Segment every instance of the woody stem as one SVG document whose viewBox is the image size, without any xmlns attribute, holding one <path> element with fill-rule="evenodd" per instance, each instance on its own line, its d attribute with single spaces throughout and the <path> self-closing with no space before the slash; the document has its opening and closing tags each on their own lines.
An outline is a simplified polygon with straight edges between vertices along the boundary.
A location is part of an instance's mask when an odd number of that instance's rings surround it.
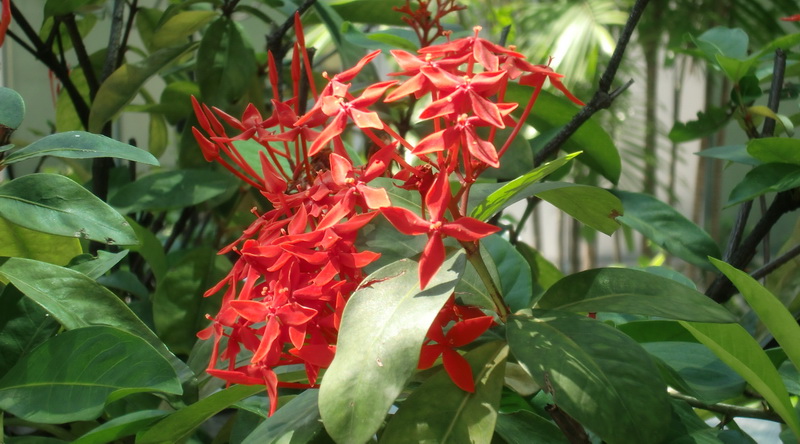
<svg viewBox="0 0 800 444">
<path fill-rule="evenodd" d="M 489 293 L 494 305 L 495 310 L 504 323 L 510 313 L 508 306 L 505 303 L 499 289 L 493 279 L 480 253 L 479 244 L 475 242 L 463 241 L 459 243 L 465 248 L 469 262 L 472 264 Z"/>
</svg>

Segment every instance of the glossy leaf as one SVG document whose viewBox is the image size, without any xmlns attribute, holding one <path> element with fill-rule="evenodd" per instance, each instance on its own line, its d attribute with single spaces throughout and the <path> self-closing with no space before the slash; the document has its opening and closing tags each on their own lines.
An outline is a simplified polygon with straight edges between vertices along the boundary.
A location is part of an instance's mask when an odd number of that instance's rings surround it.
<svg viewBox="0 0 800 444">
<path fill-rule="evenodd" d="M 800 327 L 794 317 L 779 299 L 746 273 L 722 261 L 712 259 L 712 263 L 733 283 L 767 328 L 781 346 L 789 359 L 796 367 L 800 370 L 800 350 L 797 346 L 797 342 L 800 337 Z"/>
<path fill-rule="evenodd" d="M 237 185 L 238 181 L 230 175 L 225 173 L 203 170 L 170 170 L 144 176 L 120 188 L 109 200 L 110 204 L 126 214 L 145 210 L 169 210 L 193 206 L 219 196 Z"/>
<path fill-rule="evenodd" d="M 158 49 L 170 46 L 174 46 L 186 43 L 188 37 L 195 33 L 212 20 L 219 15 L 217 11 L 199 10 L 186 10 L 178 13 L 170 17 L 162 24 L 156 30 L 152 37 L 152 44 L 154 48 Z"/>
<path fill-rule="evenodd" d="M 622 333 L 603 323 L 587 317 L 556 311 L 533 310 L 533 316 L 515 315 L 510 318 L 507 327 L 507 336 L 511 352 L 529 372 L 537 383 L 550 393 L 556 405 L 608 443 L 659 442 L 668 430 L 664 419 L 669 414 L 670 406 L 665 384 L 659 376 L 655 363 L 639 345 Z"/>
<path fill-rule="evenodd" d="M 470 213 L 470 216 L 480 220 L 487 220 L 501 210 L 525 198 L 533 195 L 533 185 L 541 180 L 567 163 L 580 153 L 573 153 L 566 156 L 544 164 L 538 167 L 526 174 L 506 183 L 492 193 L 482 201 L 475 204 Z"/>
<path fill-rule="evenodd" d="M 276 413 L 261 423 L 243 440 L 241 444 L 268 444 L 291 443 L 305 443 L 310 442 L 316 437 L 324 434 L 323 426 L 320 417 L 318 406 L 319 390 L 306 390 L 284 406 L 280 407 Z"/>
<path fill-rule="evenodd" d="M 581 272 L 569 275 L 552 285 L 537 304 L 539 308 L 560 310 L 574 312 L 613 312 L 653 316 L 671 319 L 704 322 L 736 322 L 736 317 L 723 307 L 696 290 L 669 279 L 643 271 L 621 268 L 600 268 Z"/>
<path fill-rule="evenodd" d="M 92 104 L 89 120 L 89 131 L 93 133 L 101 133 L 105 123 L 117 116 L 127 104 L 131 102 L 148 79 L 179 58 L 196 47 L 197 43 L 189 43 L 183 46 L 159 50 L 140 62 L 131 64 L 127 63 L 122 65 L 107 78 L 101 85 Z"/>
<path fill-rule="evenodd" d="M 320 389 L 319 406 L 325 427 L 334 440 L 342 442 L 363 442 L 369 439 L 381 425 L 390 407 L 416 369 L 420 348 L 431 323 L 454 289 L 465 267 L 465 255 L 461 251 L 448 257 L 423 291 L 419 289 L 418 263 L 411 260 L 402 260 L 384 267 L 367 277 L 364 284 L 352 295 L 345 308 L 340 327 L 336 355 L 325 375 Z"/>
<path fill-rule="evenodd" d="M 213 22 L 204 32 L 197 54 L 197 79 L 204 103 L 225 107 L 238 101 L 244 94 L 251 81 L 256 77 L 257 67 L 254 51 L 241 26 L 228 17 L 222 16 Z"/>
<path fill-rule="evenodd" d="M 77 271 L 27 259 L 12 258 L 0 263 L 0 275 L 6 278 L 28 297 L 44 308 L 67 329 L 75 329 L 99 325 L 112 326 L 136 335 L 144 339 L 169 361 L 182 380 L 188 380 L 194 376 L 185 364 L 168 350 L 161 341 L 130 309 L 122 300 L 87 276 Z"/>
<path fill-rule="evenodd" d="M 74 257 L 82 253 L 79 239 L 71 237 L 60 236 L 34 231 L 12 223 L 1 217 L 0 218 L 0 257 L 19 257 L 33 259 L 58 265 L 66 265 Z"/>
<path fill-rule="evenodd" d="M 402 14 L 374 14 L 376 5 L 380 5 L 381 10 L 389 11 L 394 7 L 401 7 L 406 4 L 404 0 L 382 0 L 378 3 L 373 0 L 350 0 L 343 2 L 337 2 L 331 6 L 343 19 L 358 23 L 378 24 L 402 26 L 406 25 L 401 18 Z"/>
<path fill-rule="evenodd" d="M 71 263 L 68 267 L 84 274 L 93 279 L 97 279 L 117 265 L 121 260 L 127 256 L 129 250 L 123 250 L 116 253 L 110 253 L 106 251 L 98 251 L 96 259 L 90 256 L 92 255 L 88 255 L 88 260 L 81 261 L 80 263 Z"/>
<path fill-rule="evenodd" d="M 159 161 L 148 152 L 128 144 L 120 142 L 106 136 L 79 131 L 70 131 L 49 135 L 9 155 L 5 162 L 7 164 L 15 163 L 20 161 L 43 156 L 48 156 L 80 159 L 106 157 L 118 158 L 155 166 L 159 165 Z"/>
<path fill-rule="evenodd" d="M 614 184 L 618 182 L 621 171 L 621 162 L 619 153 L 612 139 L 602 126 L 594 119 L 589 119 L 572 135 L 565 146 L 569 152 L 580 151 L 585 153 L 578 159 Z M 566 125 L 580 109 L 567 99 L 553 94 L 544 89 L 540 94 L 532 111 L 528 118 L 527 122 L 541 132 Z M 505 98 L 507 102 L 525 103 L 529 101 L 533 88 L 522 86 L 512 82 L 508 87 Z"/>
<path fill-rule="evenodd" d="M 107 400 L 114 400 L 135 392 L 158 392 L 174 394 L 182 394 L 181 386 L 171 365 L 150 345 L 138 337 L 124 331 L 108 326 L 94 326 L 67 331 L 50 339 L 22 358 L 0 381 L 0 408 L 28 421 L 48 423 L 59 423 L 93 419 L 100 415 Z"/>
<path fill-rule="evenodd" d="M 0 293 L 0 320 L 0 377 L 4 376 L 11 367 L 23 356 L 30 353 L 34 348 L 45 341 L 60 329 L 59 323 L 43 309 L 30 299 L 25 297 L 21 292 L 12 285 L 7 285 Z"/>
<path fill-rule="evenodd" d="M 529 189 L 535 190 L 534 195 L 551 204 L 588 226 L 608 235 L 612 234 L 620 225 L 615 219 L 623 213 L 622 204 L 618 198 L 606 190 L 601 188 L 578 184 L 559 182 L 547 182 L 533 186 Z"/>
<path fill-rule="evenodd" d="M 800 165 L 796 165 L 784 163 L 770 163 L 757 166 L 747 173 L 743 179 L 735 186 L 730 195 L 726 206 L 730 206 L 750 200 L 767 193 L 785 191 L 800 186 Z"/>
<path fill-rule="evenodd" d="M 491 310 L 495 310 L 495 304 L 485 284 L 473 265 L 468 260 L 463 274 L 454 291 L 458 303 L 465 305 L 470 305 L 485 308 Z M 495 283 L 499 285 L 501 292 L 504 290 L 497 267 L 493 258 L 484 244 L 485 237 L 479 245 L 481 256 L 489 272 L 490 276 Z M 416 237 L 420 238 L 425 239 L 421 236 Z"/>
<path fill-rule="evenodd" d="M 78 11 L 84 7 L 96 5 L 105 2 L 105 0 L 47 0 L 44 6 L 44 17 L 64 15 Z"/>
<path fill-rule="evenodd" d="M 694 154 L 703 157 L 707 157 L 755 166 L 761 164 L 761 162 L 748 153 L 746 145 L 731 145 L 729 146 L 722 146 L 705 149 Z"/>
<path fill-rule="evenodd" d="M 668 252 L 692 264 L 709 270 L 713 268 L 708 261 L 708 257 L 720 257 L 721 253 L 716 243 L 706 232 L 679 213 L 675 209 L 653 197 L 645 194 L 615 190 L 614 192 L 620 199 L 625 209 L 625 215 L 617 218 L 619 222 L 637 231 Z"/>
<path fill-rule="evenodd" d="M 513 311 L 529 307 L 531 300 L 532 277 L 530 268 L 524 258 L 509 242 L 498 235 L 492 235 L 482 239 L 480 244 L 487 249 L 493 260 L 498 274 L 504 300 Z"/>
<path fill-rule="evenodd" d="M 74 440 L 71 444 L 102 444 L 114 441 L 124 437 L 133 435 L 169 413 L 163 410 L 140 410 L 115 418 L 111 419 Z"/>
<path fill-rule="evenodd" d="M 713 324 L 680 322 L 683 326 L 693 334 L 698 340 L 709 348 L 724 362 L 739 374 L 769 403 L 772 408 L 786 423 L 793 431 L 796 436 L 800 436 L 800 418 L 793 408 L 786 388 L 777 370 L 760 346 L 740 324 Z"/>
<path fill-rule="evenodd" d="M 518 242 L 515 247 L 519 251 L 526 261 L 531 269 L 533 286 L 532 287 L 532 295 L 529 307 L 539 299 L 547 289 L 560 279 L 564 277 L 563 273 L 553 264 L 541 255 L 539 251 L 528 245 L 522 242 Z"/>
<path fill-rule="evenodd" d="M 195 429 L 213 416 L 237 402 L 243 399 L 263 391 L 264 387 L 260 386 L 234 385 L 211 395 L 201 400 L 170 414 L 138 437 L 136 441 L 139 444 L 157 444 L 167 442 L 178 442 L 190 436 Z"/>
<path fill-rule="evenodd" d="M 734 444 L 729 442 L 718 439 L 717 436 L 721 431 L 711 427 L 699 417 L 692 407 L 689 406 L 686 402 L 673 399 L 671 400 L 672 408 L 671 420 L 669 429 L 669 433 L 665 442 L 687 444 L 721 444 L 723 443 Z"/>
<path fill-rule="evenodd" d="M 379 444 L 400 444 L 412 442 L 459 443 L 488 443 L 492 441 L 503 382 L 503 376 L 508 347 L 501 340 L 485 344 L 463 355 L 470 364 L 476 384 L 474 393 L 469 393 L 457 387 L 443 369 L 428 379 L 404 401 L 388 423 L 381 436 Z"/>
<path fill-rule="evenodd" d="M 500 436 L 509 444 L 526 444 L 537 442 L 552 444 L 566 444 L 569 442 L 564 434 L 554 423 L 535 413 L 523 410 L 509 414 L 500 414 L 497 419 L 496 429 L 496 433 Z"/>
<path fill-rule="evenodd" d="M 162 281 L 166 275 L 167 267 L 167 260 L 162 243 L 151 231 L 143 227 L 130 218 L 126 218 L 140 241 L 138 245 L 131 246 L 129 250 L 139 253 L 146 261 L 153 273 L 157 281 Z"/>
<path fill-rule="evenodd" d="M 17 129 L 23 121 L 25 114 L 25 103 L 21 96 L 14 90 L 6 87 L 0 87 L 0 101 L 3 105 L 0 109 L 0 125 L 13 129 Z"/>
<path fill-rule="evenodd" d="M 26 175 L 0 185 L 0 214 L 9 221 L 33 230 L 63 236 L 95 240 L 99 242 L 127 245 L 138 243 L 133 231 L 121 215 L 87 190 L 70 179 L 60 175 L 39 173 Z"/>
<path fill-rule="evenodd" d="M 380 49 L 385 51 L 389 51 L 395 49 L 402 49 L 408 51 L 415 51 L 418 49 L 416 44 L 404 38 L 397 35 L 385 32 L 371 32 L 368 34 L 364 33 L 354 26 L 349 22 L 343 22 L 342 34 L 347 43 L 359 47 L 371 50 Z"/>
<path fill-rule="evenodd" d="M 217 255 L 216 251 L 206 246 L 194 249 L 187 250 L 182 258 L 167 270 L 165 277 L 160 281 L 152 300 L 154 325 L 159 336 L 174 353 L 188 355 L 197 339 L 196 332 L 207 326 L 206 314 L 215 313 L 219 310 L 220 302 L 219 298 L 204 298 L 203 295 L 206 290 L 214 285 L 226 275 L 231 266 L 230 261 L 224 256 Z"/>
</svg>

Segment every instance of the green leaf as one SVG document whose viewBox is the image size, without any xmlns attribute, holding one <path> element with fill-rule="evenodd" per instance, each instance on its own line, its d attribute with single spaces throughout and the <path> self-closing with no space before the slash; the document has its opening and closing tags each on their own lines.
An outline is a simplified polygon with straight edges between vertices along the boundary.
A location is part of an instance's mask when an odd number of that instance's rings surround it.
<svg viewBox="0 0 800 444">
<path fill-rule="evenodd" d="M 500 188 L 490 194 L 482 201 L 474 205 L 470 213 L 471 217 L 481 220 L 487 220 L 501 210 L 525 198 L 534 195 L 535 189 L 531 187 L 549 174 L 555 171 L 578 155 L 580 153 L 573 153 L 566 156 L 544 164 L 536 168 L 528 173 L 502 185 Z"/>
<path fill-rule="evenodd" d="M 131 228 L 121 215 L 87 190 L 70 179 L 60 175 L 40 173 L 26 175 L 0 185 L 0 214 L 9 221 L 33 230 L 56 235 L 88 239 L 106 243 L 127 245 L 136 244 L 137 240 Z"/>
<path fill-rule="evenodd" d="M 196 205 L 221 195 L 230 189 L 238 185 L 238 181 L 229 174 L 207 170 L 169 170 L 148 175 L 140 178 L 120 188 L 109 200 L 110 204 L 126 214 L 145 210 L 158 211 L 177 209 Z"/>
<path fill-rule="evenodd" d="M 208 419 L 237 402 L 264 390 L 263 386 L 235 385 L 215 393 L 195 403 L 176 411 L 160 421 L 137 438 L 137 444 L 158 444 L 168 442 L 178 442 L 190 436 L 193 431 Z"/>
<path fill-rule="evenodd" d="M 592 118 L 582 124 L 578 130 L 571 136 L 565 147 L 569 152 L 580 151 L 585 153 L 579 160 L 615 184 L 619 181 L 621 170 L 621 162 L 619 153 L 612 139 L 596 119 Z M 543 90 L 540 94 L 527 122 L 541 132 L 566 125 L 580 109 L 568 100 Z M 530 100 L 532 88 L 513 83 L 508 85 L 505 101 L 524 104 Z"/>
<path fill-rule="evenodd" d="M 148 146 L 148 150 L 156 157 L 160 157 L 165 151 L 169 142 L 168 130 L 166 120 L 161 114 L 151 113 L 149 117 Z"/>
<path fill-rule="evenodd" d="M 729 311 L 698 291 L 669 279 L 643 271 L 620 268 L 600 268 L 577 273 L 567 276 L 551 286 L 538 303 L 539 308 L 578 312 L 614 312 L 661 317 L 671 319 L 704 322 L 736 322 L 736 318 Z"/>
<path fill-rule="evenodd" d="M 767 328 L 781 346 L 789 359 L 796 367 L 800 370 L 800 350 L 797 346 L 797 341 L 800 336 L 800 327 L 794 317 L 779 299 L 746 273 L 722 261 L 711 259 L 712 263 L 733 283 Z"/>
<path fill-rule="evenodd" d="M 386 51 L 397 49 L 402 49 L 408 51 L 415 51 L 418 49 L 416 45 L 408 40 L 393 34 L 382 32 L 372 32 L 368 34 L 363 33 L 349 22 L 344 22 L 342 26 L 342 34 L 346 42 L 352 45 L 363 48 L 372 50 L 379 49 Z"/>
<path fill-rule="evenodd" d="M 476 270 L 472 263 L 468 261 L 463 274 L 454 291 L 458 303 L 465 305 L 471 305 L 492 310 L 495 309 L 495 304 L 485 284 Z M 501 279 L 493 258 L 483 243 L 479 243 L 479 250 L 482 258 L 488 270 L 492 281 L 496 283 L 501 291 L 503 291 Z M 449 239 L 445 239 L 446 249 Z M 422 235 L 417 238 L 425 239 Z"/>
<path fill-rule="evenodd" d="M 743 179 L 733 188 L 725 206 L 730 206 L 750 200 L 767 193 L 785 191 L 800 186 L 800 165 L 796 165 L 783 163 L 770 163 L 757 166 L 747 173 Z"/>
<path fill-rule="evenodd" d="M 556 405 L 609 443 L 636 442 L 658 442 L 667 431 L 664 417 L 669 415 L 669 400 L 664 383 L 658 375 L 658 369 L 648 354 L 633 340 L 606 324 L 587 317 L 555 311 L 533 310 L 533 316 L 512 315 L 507 326 L 508 342 L 512 353 L 538 384 L 551 394 Z"/>
<path fill-rule="evenodd" d="M 384 444 L 400 444 L 412 442 L 459 443 L 491 443 L 497 417 L 497 410 L 503 385 L 503 377 L 508 348 L 503 341 L 495 341 L 481 346 L 471 351 L 464 356 L 470 364 L 475 382 L 475 392 L 471 393 L 464 391 L 454 384 L 447 373 L 442 369 L 413 391 L 392 417 L 382 434 L 379 443 Z"/>
<path fill-rule="evenodd" d="M 523 256 L 506 240 L 495 234 L 482 239 L 480 243 L 488 250 L 497 269 L 504 299 L 512 311 L 530 307 L 532 292 L 532 279 L 531 270 Z"/>
<path fill-rule="evenodd" d="M 715 54 L 715 61 L 725 74 L 728 79 L 735 83 L 739 82 L 744 77 L 750 73 L 758 63 L 758 59 L 755 58 L 741 59 L 730 57 L 720 54 Z"/>
<path fill-rule="evenodd" d="M 128 144 L 120 142 L 102 135 L 89 133 L 82 131 L 71 131 L 62 133 L 58 133 L 47 136 L 9 155 L 4 163 L 9 164 L 37 157 L 48 156 L 79 159 L 109 157 L 133 161 L 149 165 L 159 166 L 158 160 L 146 151 Z"/>
<path fill-rule="evenodd" d="M 393 7 L 401 7 L 406 4 L 404 0 L 350 0 L 348 1 L 341 1 L 331 4 L 332 9 L 338 13 L 341 17 L 352 22 L 369 24 L 372 25 L 377 24 L 407 26 L 405 22 L 401 19 L 403 15 L 398 13 L 385 13 L 376 14 L 375 11 L 391 11 Z"/>
<path fill-rule="evenodd" d="M 710 61 L 714 62 L 716 56 L 720 54 L 726 57 L 742 60 L 746 60 L 749 42 L 749 36 L 741 29 L 737 28 L 715 27 L 705 32 L 698 37 L 692 37 L 697 46 L 702 50 Z"/>
<path fill-rule="evenodd" d="M 692 407 L 683 401 L 671 399 L 672 409 L 671 422 L 667 439 L 663 442 L 686 444 L 723 444 L 721 443 L 733 444 L 733 443 L 721 440 L 716 437 L 721 431 L 711 427 L 699 417 Z"/>
<path fill-rule="evenodd" d="M 45 17 L 66 15 L 67 14 L 79 11 L 83 8 L 88 7 L 97 6 L 98 4 L 105 3 L 105 0 L 47 0 L 44 6 L 44 13 Z"/>
<path fill-rule="evenodd" d="M 244 94 L 251 81 L 257 74 L 257 64 L 254 51 L 241 26 L 228 17 L 223 16 L 212 22 L 203 34 L 197 54 L 197 79 L 203 100 L 205 104 L 227 107 L 231 104 L 237 102 Z"/>
<path fill-rule="evenodd" d="M 772 137 L 770 138 L 759 138 L 748 141 L 747 146 L 747 152 L 753 157 L 764 163 L 782 163 L 800 165 L 800 140 L 781 137 Z"/>
<path fill-rule="evenodd" d="M 48 423 L 60 423 L 93 419 L 100 415 L 107 400 L 111 401 L 136 392 L 158 392 L 181 395 L 182 390 L 174 370 L 166 360 L 150 345 L 140 338 L 124 331 L 109 326 L 94 326 L 67 331 L 48 340 L 18 362 L 0 381 L 0 408 L 28 421 Z"/>
<path fill-rule="evenodd" d="M 324 434 L 323 426 L 320 417 L 318 406 L 319 390 L 311 389 L 305 391 L 277 410 L 275 414 L 260 424 L 243 440 L 241 444 L 268 444 L 291 443 L 304 443 L 311 442 L 316 437 Z"/>
<path fill-rule="evenodd" d="M 355 65 L 364 53 L 364 51 L 346 42 L 342 33 L 344 21 L 334 8 L 327 2 L 315 2 L 313 5 L 313 10 L 320 19 L 327 31 L 336 48 L 336 52 L 341 61 L 342 70 Z M 373 5 L 367 8 L 374 8 Z"/>
<path fill-rule="evenodd" d="M 352 295 L 345 308 L 340 327 L 336 356 L 324 376 L 320 391 L 319 407 L 327 432 L 338 442 L 366 442 L 381 425 L 390 407 L 416 369 L 420 348 L 431 323 L 454 289 L 465 267 L 465 254 L 460 251 L 446 259 L 438 273 L 432 278 L 425 290 L 419 290 L 418 262 L 410 260 L 402 260 L 384 267 L 366 278 L 363 285 Z"/>
<path fill-rule="evenodd" d="M 686 330 L 678 321 L 652 320 L 645 320 L 643 321 L 634 321 L 619 325 L 617 325 L 617 329 L 623 332 L 640 344 L 651 342 L 665 342 L 669 341 L 680 342 L 697 342 L 693 335 Z"/>
<path fill-rule="evenodd" d="M 694 154 L 699 156 L 723 160 L 755 166 L 761 164 L 759 160 L 750 155 L 745 145 L 730 145 L 728 146 L 722 146 L 705 149 Z M 752 139 L 756 141 L 761 139 Z"/>
<path fill-rule="evenodd" d="M 642 345 L 650 354 L 658 358 L 674 372 L 673 378 L 667 381 L 669 385 L 706 403 L 711 404 L 741 396 L 745 387 L 745 381 L 728 366 L 718 359 L 708 348 L 701 344 L 690 342 L 650 342 Z"/>
<path fill-rule="evenodd" d="M 712 106 L 707 108 L 705 112 L 701 111 L 697 112 L 697 119 L 686 123 L 676 122 L 670 131 L 668 136 L 671 141 L 675 143 L 685 142 L 704 137 L 715 133 L 727 123 L 730 117 L 726 109 Z"/>
<path fill-rule="evenodd" d="M 0 257 L 19 257 L 33 259 L 58 265 L 65 265 L 74 257 L 82 253 L 80 241 L 76 238 L 53 235 L 31 230 L 12 223 L 0 216 L 0 238 L 4 241 L 0 243 Z"/>
<path fill-rule="evenodd" d="M 216 11 L 190 10 L 186 11 L 182 11 L 172 16 L 157 28 L 152 38 L 152 44 L 155 49 L 158 49 L 170 46 L 175 46 L 186 43 L 187 38 L 199 30 L 220 14 Z"/>
<path fill-rule="evenodd" d="M 150 425 L 160 418 L 168 414 L 168 412 L 161 410 L 139 410 L 110 420 L 84 434 L 70 444 L 102 444 L 118 440 L 124 437 L 133 435 Z"/>
<path fill-rule="evenodd" d="M 80 272 L 28 259 L 12 258 L 0 263 L 0 273 L 28 297 L 44 308 L 67 329 L 75 329 L 98 325 L 112 326 L 134 334 L 144 339 L 169 361 L 182 380 L 188 380 L 194 376 L 185 364 L 171 353 L 161 341 L 130 309 L 124 302 L 108 290 Z"/>
<path fill-rule="evenodd" d="M 553 264 L 543 257 L 539 251 L 528 245 L 522 242 L 517 242 L 516 248 L 526 260 L 531 270 L 533 286 L 532 290 L 532 295 L 529 307 L 541 297 L 546 290 L 556 282 L 564 277 L 563 273 Z"/>
<path fill-rule="evenodd" d="M 615 219 L 622 215 L 623 209 L 622 204 L 618 198 L 606 190 L 601 188 L 578 184 L 559 182 L 547 182 L 532 186 L 530 190 L 535 190 L 534 195 L 550 203 L 586 225 L 608 235 L 612 234 L 620 225 Z"/>
<path fill-rule="evenodd" d="M 115 71 L 102 83 L 92 104 L 89 120 L 89 131 L 93 133 L 101 133 L 104 124 L 117 116 L 127 104 L 131 102 L 148 79 L 179 58 L 196 47 L 198 43 L 189 43 L 183 46 L 159 50 L 140 62 L 129 64 L 124 64 Z"/>
<path fill-rule="evenodd" d="M 14 285 L 7 285 L 0 293 L 0 320 L 0 377 L 4 376 L 11 367 L 23 356 L 30 353 L 34 348 L 45 341 L 60 329 L 60 325 L 44 310 L 30 299 L 26 298 Z"/>
<path fill-rule="evenodd" d="M 653 197 L 645 194 L 617 190 L 612 191 L 621 199 L 626 215 L 616 218 L 619 222 L 637 231 L 668 252 L 690 263 L 709 270 L 713 269 L 708 261 L 708 257 L 721 257 L 719 248 L 712 238 L 703 230 L 679 213 L 675 209 Z"/>
<path fill-rule="evenodd" d="M 0 109 L 0 125 L 4 126 L 13 130 L 17 129 L 23 121 L 25 113 L 25 104 L 23 99 L 15 90 L 5 87 L 0 87 L 0 101 L 3 105 Z"/>
<path fill-rule="evenodd" d="M 797 413 L 793 408 L 786 388 L 777 370 L 760 346 L 740 324 L 718 324 L 690 323 L 681 321 L 682 325 L 688 330 L 702 343 L 714 352 L 719 358 L 743 377 L 756 391 L 762 395 L 772 408 L 786 423 L 792 430 L 796 436 L 800 438 L 800 420 Z"/>
<path fill-rule="evenodd" d="M 216 251 L 208 247 L 201 247 L 187 251 L 183 258 L 168 270 L 164 279 L 160 281 L 153 298 L 153 318 L 158 335 L 174 353 L 188 355 L 197 340 L 196 332 L 206 327 L 208 323 L 205 314 L 219 311 L 220 302 L 219 298 L 203 298 L 204 292 L 223 278 L 231 267 L 230 261 L 224 256 L 217 255 Z"/>
<path fill-rule="evenodd" d="M 167 270 L 167 260 L 162 243 L 151 231 L 138 224 L 132 219 L 126 218 L 136 234 L 140 241 L 139 245 L 131 246 L 129 250 L 139 253 L 146 261 L 153 273 L 157 281 L 160 282 L 165 278 Z"/>
<path fill-rule="evenodd" d="M 95 259 L 90 255 L 86 255 L 88 259 L 76 264 L 70 263 L 69 268 L 82 273 L 95 280 L 102 276 L 121 261 L 128 254 L 129 250 L 123 250 L 116 253 L 110 253 L 106 251 L 98 251 Z"/>
<path fill-rule="evenodd" d="M 555 311 L 533 310 L 533 316 L 511 316 L 507 325 L 507 335 L 511 352 L 533 377 L 536 382 L 551 394 L 556 405 L 609 443 L 658 442 L 667 431 L 667 423 L 663 420 L 669 413 L 670 406 L 665 385 L 659 376 L 655 363 L 641 347 L 627 336 L 607 325 L 587 317 Z"/>
<path fill-rule="evenodd" d="M 563 432 L 552 422 L 533 412 L 523 410 L 510 414 L 500 414 L 497 419 L 496 429 L 496 433 L 500 436 L 509 444 L 528 444 L 533 443 L 566 444 L 569 442 Z"/>
<path fill-rule="evenodd" d="M 55 131 L 60 132 L 79 130 L 84 130 L 82 121 L 75 108 L 73 101 L 65 87 L 58 94 L 56 105 L 55 114 Z M 87 80 L 82 69 L 78 67 L 74 67 L 69 74 L 69 78 L 83 99 L 86 104 L 91 103 L 90 92 Z"/>
</svg>

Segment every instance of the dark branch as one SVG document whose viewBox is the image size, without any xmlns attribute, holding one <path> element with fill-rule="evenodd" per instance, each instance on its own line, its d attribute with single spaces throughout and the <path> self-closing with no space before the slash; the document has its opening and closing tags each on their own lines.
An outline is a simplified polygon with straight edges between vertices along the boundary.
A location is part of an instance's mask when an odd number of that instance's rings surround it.
<svg viewBox="0 0 800 444">
<path fill-rule="evenodd" d="M 721 413 L 729 417 L 743 417 L 767 420 L 780 423 L 784 423 L 783 419 L 773 411 L 753 409 L 734 405 L 718 403 L 719 404 L 706 404 L 692 397 L 686 396 L 679 393 L 670 392 L 670 396 L 683 401 L 693 407 L 713 412 Z"/>
<path fill-rule="evenodd" d="M 768 102 L 768 107 L 777 114 L 783 85 L 786 66 L 786 53 L 780 49 L 776 49 L 773 70 L 773 75 Z M 761 135 L 761 137 L 773 137 L 776 121 L 770 117 L 765 120 Z"/>
<path fill-rule="evenodd" d="M 283 48 L 282 41 L 286 34 L 294 25 L 294 14 L 292 14 L 283 24 L 267 36 L 267 47 L 268 51 L 272 52 L 276 60 L 281 60 L 285 54 L 286 50 Z M 314 4 L 317 0 L 305 0 L 296 11 L 296 13 L 301 15 Z"/>
<path fill-rule="evenodd" d="M 754 279 L 759 279 L 766 276 L 791 260 L 800 255 L 800 245 L 797 245 L 782 255 L 761 267 L 750 274 Z"/>
</svg>

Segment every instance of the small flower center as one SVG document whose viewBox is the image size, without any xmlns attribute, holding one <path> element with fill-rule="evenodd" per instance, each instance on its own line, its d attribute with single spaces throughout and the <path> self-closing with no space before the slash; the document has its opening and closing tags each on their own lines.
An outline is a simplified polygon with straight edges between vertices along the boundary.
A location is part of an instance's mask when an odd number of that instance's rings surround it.
<svg viewBox="0 0 800 444">
<path fill-rule="evenodd" d="M 429 229 L 431 231 L 438 231 L 442 226 L 442 222 L 440 221 L 434 221 L 436 222 L 431 222 Z"/>
</svg>

